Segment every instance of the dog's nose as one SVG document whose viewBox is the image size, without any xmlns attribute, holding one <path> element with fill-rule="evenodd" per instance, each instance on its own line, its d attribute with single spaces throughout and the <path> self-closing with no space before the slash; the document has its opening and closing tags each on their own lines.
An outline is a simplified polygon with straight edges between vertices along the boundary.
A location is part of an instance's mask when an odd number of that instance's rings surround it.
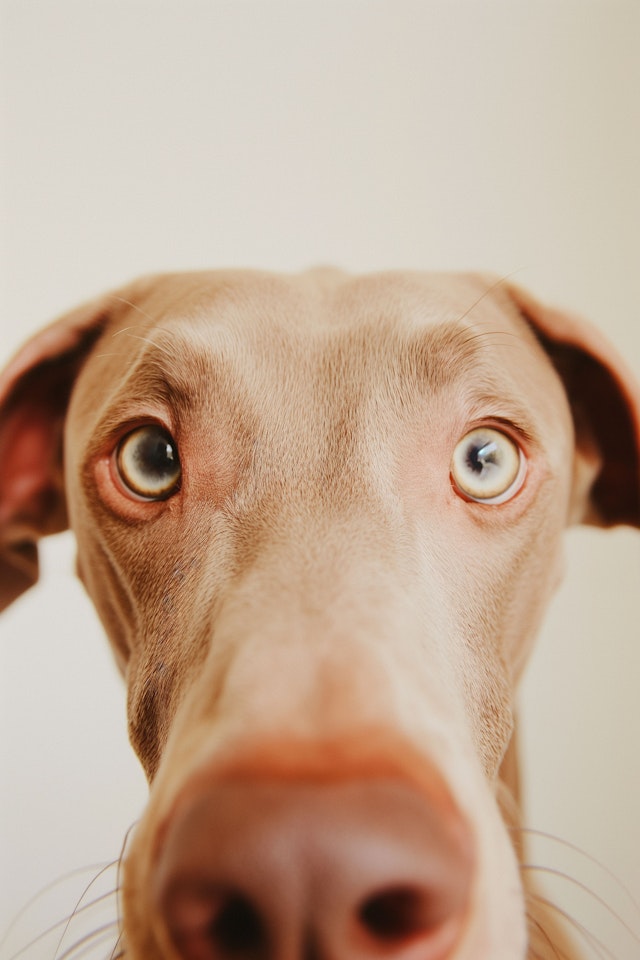
<svg viewBox="0 0 640 960">
<path fill-rule="evenodd" d="M 442 809 L 408 785 L 388 780 L 341 781 L 328 784 L 243 780 L 220 783 L 178 804 L 163 839 L 156 870 L 155 903 L 159 920 L 159 938 L 169 955 L 190 960 L 443 960 L 452 956 L 464 926 L 471 893 L 473 857 L 469 828 L 451 804 Z"/>
</svg>

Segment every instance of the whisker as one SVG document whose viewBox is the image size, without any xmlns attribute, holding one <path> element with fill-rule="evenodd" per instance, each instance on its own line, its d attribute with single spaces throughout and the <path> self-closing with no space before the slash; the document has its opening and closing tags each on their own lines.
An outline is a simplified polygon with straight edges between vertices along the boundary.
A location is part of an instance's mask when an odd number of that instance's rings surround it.
<svg viewBox="0 0 640 960">
<path fill-rule="evenodd" d="M 75 877 L 89 872 L 102 871 L 110 866 L 114 866 L 117 861 L 112 861 L 108 863 L 103 862 L 89 865 L 79 868 L 70 871 L 50 882 L 43 887 L 24 904 L 13 918 L 0 940 L 0 950 L 5 946 L 14 931 L 20 922 L 31 909 L 43 898 L 49 893 Z M 65 919 L 59 922 L 66 922 L 66 917 Z"/>
<path fill-rule="evenodd" d="M 562 838 L 550 833 L 532 828 L 524 827 L 510 827 L 511 832 L 518 832 L 541 838 L 557 844 L 578 854 L 602 871 L 616 886 L 624 894 L 635 911 L 640 915 L 640 903 L 622 880 L 601 861 L 582 848 Z"/>
<path fill-rule="evenodd" d="M 606 960 L 607 956 L 611 960 L 617 960 L 615 954 L 594 934 L 583 924 L 563 909 L 549 899 L 537 894 L 530 893 L 526 895 L 530 900 L 534 900 L 559 914 L 565 921 L 577 931 L 585 941 L 596 953 L 602 960 Z"/>
<path fill-rule="evenodd" d="M 119 856 L 117 862 L 116 887 L 117 892 L 121 890 L 121 873 L 125 852 L 132 833 L 139 821 L 136 820 L 130 825 L 125 834 Z M 120 908 L 120 897 L 117 897 L 116 903 L 117 917 L 116 917 L 119 934 L 110 955 L 109 960 L 116 960 L 125 955 L 123 951 L 116 953 L 121 942 L 123 933 L 122 926 L 122 920 Z"/>
<path fill-rule="evenodd" d="M 481 340 L 487 338 L 491 338 L 501 336 L 517 341 L 519 343 L 523 343 L 521 336 L 517 333 L 513 331 L 503 330 L 482 330 L 465 336 L 463 343 L 471 343 L 477 340 Z"/>
<path fill-rule="evenodd" d="M 153 323 L 155 321 L 153 317 L 145 311 L 136 303 L 116 294 L 111 294 L 110 299 L 130 307 L 146 319 Z"/>
<path fill-rule="evenodd" d="M 33 938 L 24 946 L 12 954 L 9 960 L 15 960 L 25 954 L 36 945 L 54 933 L 62 926 L 64 926 L 64 931 L 63 936 L 59 941 L 54 954 L 54 960 L 62 960 L 58 956 L 58 952 L 62 941 L 71 921 L 87 913 L 101 903 L 107 902 L 109 898 L 117 894 L 117 889 L 113 889 L 97 897 L 93 900 L 79 908 L 74 909 L 73 913 L 60 919 Z M 112 921 L 110 926 L 115 926 L 116 921 Z"/>
<path fill-rule="evenodd" d="M 536 347 L 521 335 L 515 332 L 504 330 L 485 330 L 466 336 L 461 342 L 462 346 L 479 340 L 490 339 L 499 347 L 508 348 L 522 348 L 531 353 L 535 353 Z M 498 340 L 501 336 L 504 340 Z"/>
<path fill-rule="evenodd" d="M 488 286 L 483 292 L 458 318 L 458 320 L 464 320 L 475 308 L 479 304 L 496 289 L 508 281 L 518 271 L 513 271 L 513 272 L 500 277 Z"/>
<path fill-rule="evenodd" d="M 97 928 L 80 939 L 59 956 L 58 960 L 70 960 L 70 958 L 79 958 L 94 948 L 105 940 L 113 936 L 115 932 L 115 923 L 111 922 Z"/>
<path fill-rule="evenodd" d="M 559 869 L 531 864 L 520 864 L 520 870 L 539 871 L 561 878 L 584 892 L 593 899 L 619 923 L 630 935 L 636 942 L 640 944 L 640 937 L 622 917 L 595 891 L 577 879 Z"/>
<path fill-rule="evenodd" d="M 134 326 L 129 326 L 119 330 L 112 334 L 111 339 L 113 340 L 120 336 L 151 345 L 159 354 L 164 355 L 167 360 L 174 360 L 173 356 L 169 348 L 154 340 L 137 332 L 132 332 L 138 329 Z M 106 359 L 115 357 L 121 359 L 121 354 L 115 351 L 111 352 L 104 350 L 96 354 L 96 357 Z M 139 311 L 152 322 L 154 320 L 143 311 Z M 157 330 L 163 333 L 163 328 L 158 327 Z"/>
<path fill-rule="evenodd" d="M 66 952 L 61 953 L 61 949 L 74 921 L 86 916 L 102 904 L 106 904 L 111 898 L 115 898 L 116 919 L 108 924 L 114 935 L 117 930 L 118 935 L 109 954 L 109 960 L 117 960 L 125 954 L 121 946 L 122 930 L 121 904 L 119 894 L 121 883 L 121 872 L 125 851 L 131 835 L 137 824 L 137 820 L 130 825 L 125 834 L 118 857 L 112 861 L 95 863 L 71 870 L 47 884 L 26 902 L 14 917 L 0 940 L 0 953 L 7 960 L 18 960 L 35 947 L 61 930 L 55 949 L 52 954 L 53 960 L 62 960 Z M 82 891 L 71 911 L 48 925 L 38 934 L 29 938 L 28 942 L 8 956 L 2 952 L 15 934 L 21 923 L 33 908 L 42 901 L 48 894 L 77 877 L 88 873 L 92 876 Z M 114 867 L 117 871 L 115 886 L 86 902 L 83 902 L 92 887 Z"/>
<path fill-rule="evenodd" d="M 553 942 L 549 934 L 540 921 L 529 913 L 527 913 L 527 917 L 529 924 L 533 924 L 540 932 L 550 947 L 552 949 L 557 960 L 570 960 L 563 952 L 559 952 L 559 948 Z M 545 960 L 542 956 L 536 952 L 531 953 L 532 960 Z"/>
<path fill-rule="evenodd" d="M 107 359 L 116 358 L 121 359 L 121 354 L 114 352 L 108 353 L 110 352 L 102 352 L 94 354 L 97 359 Z"/>
<path fill-rule="evenodd" d="M 465 344 L 489 337 L 493 337 L 504 336 L 512 339 L 512 342 L 503 342 L 498 345 L 508 347 L 517 345 L 533 352 L 535 349 L 534 344 L 530 343 L 519 334 L 511 331 L 501 330 L 499 331 L 484 331 L 478 332 L 469 336 L 463 341 Z M 459 322 L 464 319 L 487 297 L 494 291 L 506 283 L 520 271 L 520 268 L 498 278 L 486 288 L 483 292 L 458 318 Z"/>
<path fill-rule="evenodd" d="M 87 894 L 95 883 L 111 868 L 117 864 L 119 865 L 119 859 L 111 862 L 98 872 L 86 886 L 77 901 L 74 909 L 68 918 L 65 926 L 60 936 L 54 955 L 54 960 L 57 956 L 70 926 L 74 918 L 83 910 L 106 898 L 104 897 L 99 897 L 86 907 L 81 907 L 82 902 Z M 118 887 L 116 882 L 116 888 L 107 895 L 111 896 L 117 893 Z"/>
<path fill-rule="evenodd" d="M 114 337 L 123 334 L 127 337 L 148 344 L 156 349 L 160 352 L 164 352 L 168 357 L 169 355 L 166 350 L 162 350 L 161 346 L 150 338 L 137 334 L 129 333 L 126 329 L 114 334 Z"/>
<path fill-rule="evenodd" d="M 123 932 L 120 923 L 120 917 L 118 917 L 117 922 L 119 933 L 116 941 L 111 951 L 107 960 L 118 960 L 118 958 L 124 957 L 124 951 L 121 946 Z"/>
</svg>

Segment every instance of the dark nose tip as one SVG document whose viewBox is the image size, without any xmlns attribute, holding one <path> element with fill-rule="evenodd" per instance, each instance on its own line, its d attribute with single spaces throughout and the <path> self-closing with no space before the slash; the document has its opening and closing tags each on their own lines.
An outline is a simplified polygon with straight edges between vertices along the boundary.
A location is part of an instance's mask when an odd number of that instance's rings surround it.
<svg viewBox="0 0 640 960">
<path fill-rule="evenodd" d="M 163 934 L 180 960 L 445 960 L 451 957 L 465 921 L 473 873 L 470 833 L 461 816 L 450 807 L 440 810 L 411 787 L 389 780 L 348 781 L 326 784 L 241 780 L 221 783 L 179 805 L 167 829 L 157 865 L 155 899 Z"/>
</svg>

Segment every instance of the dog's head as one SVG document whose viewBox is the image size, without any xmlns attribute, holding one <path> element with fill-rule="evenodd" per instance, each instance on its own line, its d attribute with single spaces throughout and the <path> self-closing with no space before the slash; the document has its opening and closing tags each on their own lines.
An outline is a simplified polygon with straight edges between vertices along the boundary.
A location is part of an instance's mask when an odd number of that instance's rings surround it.
<svg viewBox="0 0 640 960">
<path fill-rule="evenodd" d="M 548 598 L 561 576 L 562 530 L 571 522 L 640 524 L 640 401 L 630 373 L 601 335 L 580 320 L 544 308 L 519 289 L 477 277 L 390 274 L 354 279 L 329 270 L 288 278 L 241 272 L 176 275 L 143 280 L 68 315 L 27 344 L 0 380 L 0 521 L 3 601 L 7 604 L 37 579 L 37 539 L 71 524 L 78 542 L 78 571 L 99 612 L 128 685 L 131 739 L 153 784 L 150 806 L 133 844 L 126 874 L 126 936 L 134 958 L 318 955 L 514 960 L 525 951 L 524 914 L 515 860 L 494 801 L 506 777 L 503 761 L 512 735 L 514 690 Z"/>
</svg>

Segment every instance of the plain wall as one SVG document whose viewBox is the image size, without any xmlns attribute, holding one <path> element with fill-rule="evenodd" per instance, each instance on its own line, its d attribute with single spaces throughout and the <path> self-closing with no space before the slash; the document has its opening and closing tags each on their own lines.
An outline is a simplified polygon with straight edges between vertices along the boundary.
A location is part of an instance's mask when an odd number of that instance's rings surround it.
<svg viewBox="0 0 640 960">
<path fill-rule="evenodd" d="M 29 333 L 79 301 L 145 271 L 235 265 L 294 270 L 319 262 L 360 270 L 399 267 L 434 269 L 480 268 L 511 275 L 541 296 L 593 318 L 640 373 L 638 290 L 640 239 L 640 3 L 614 0 L 467 2 L 221 0 L 112 0 L 108 2 L 0 2 L 2 101 L 2 267 L 0 359 L 4 360 Z M 568 580 L 552 606 L 522 692 L 527 824 L 560 840 L 539 840 L 530 861 L 569 875 L 553 889 L 553 898 L 605 944 L 610 954 L 591 940 L 586 955 L 631 960 L 640 949 L 621 921 L 640 931 L 640 913 L 604 866 L 640 898 L 640 705 L 640 535 L 580 529 L 568 534 Z M 73 576 L 73 543 L 67 534 L 44 545 L 42 582 L 12 607 L 0 624 L 0 931 L 34 892 L 77 867 L 117 857 L 123 836 L 144 805 L 146 786 L 126 738 L 123 690 L 89 603 Z M 60 905 L 41 897 L 0 952 L 2 960 L 74 905 L 75 896 L 63 884 Z M 25 957 L 53 956 L 37 943 Z"/>
</svg>

